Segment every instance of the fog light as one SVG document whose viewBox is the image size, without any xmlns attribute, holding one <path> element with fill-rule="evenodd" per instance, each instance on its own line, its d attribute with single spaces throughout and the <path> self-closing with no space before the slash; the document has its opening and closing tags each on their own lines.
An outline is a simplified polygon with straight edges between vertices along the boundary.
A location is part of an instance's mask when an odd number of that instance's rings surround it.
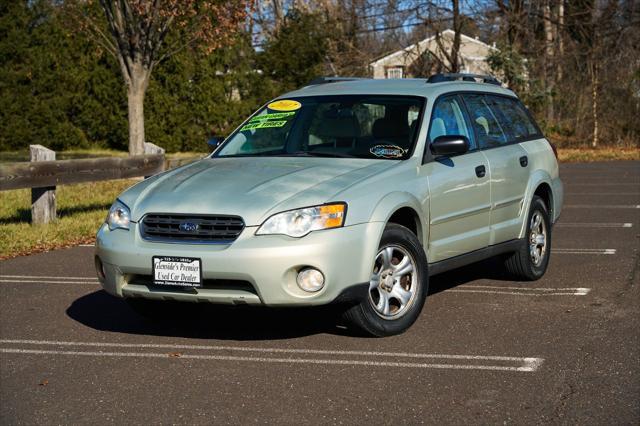
<svg viewBox="0 0 640 426">
<path fill-rule="evenodd" d="M 313 268 L 305 268 L 298 273 L 297 278 L 297 283 L 300 288 L 305 291 L 310 292 L 316 292 L 322 289 L 324 285 L 324 277 L 322 273 L 318 270 Z"/>
</svg>

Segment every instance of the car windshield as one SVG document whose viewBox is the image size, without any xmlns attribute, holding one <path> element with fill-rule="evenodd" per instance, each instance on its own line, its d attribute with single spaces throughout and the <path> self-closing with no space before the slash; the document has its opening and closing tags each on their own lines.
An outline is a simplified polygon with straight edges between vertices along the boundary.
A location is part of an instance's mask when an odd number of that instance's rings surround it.
<svg viewBox="0 0 640 426">
<path fill-rule="evenodd" d="M 270 103 L 245 122 L 224 144 L 213 156 L 219 157 L 242 156 L 303 156 L 390 159 L 405 159 L 410 156 L 414 145 L 425 99 L 420 97 L 368 95 L 342 95 L 338 96 L 321 96 L 281 99 Z"/>
</svg>

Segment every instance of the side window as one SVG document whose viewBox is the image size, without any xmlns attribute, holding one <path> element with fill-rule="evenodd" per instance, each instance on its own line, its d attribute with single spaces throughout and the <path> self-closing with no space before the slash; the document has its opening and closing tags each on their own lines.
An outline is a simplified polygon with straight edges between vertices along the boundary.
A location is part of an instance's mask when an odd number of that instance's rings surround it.
<svg viewBox="0 0 640 426">
<path fill-rule="evenodd" d="M 490 101 L 490 105 L 493 110 L 498 109 L 504 119 L 503 127 L 507 134 L 509 141 L 516 141 L 526 139 L 540 134 L 520 101 L 514 98 L 509 98 L 497 96 L 487 96 Z"/>
<path fill-rule="evenodd" d="M 469 94 L 464 96 L 464 100 L 471 117 L 472 124 L 478 137 L 478 141 L 481 148 L 490 148 L 503 145 L 508 142 L 505 132 L 497 118 L 496 114 L 491 109 L 484 95 Z"/>
<path fill-rule="evenodd" d="M 471 135 L 471 131 L 468 127 L 460 104 L 456 96 L 452 96 L 440 99 L 434 107 L 431 117 L 429 136 L 429 140 L 432 141 L 439 136 L 448 135 L 457 135 L 466 136 L 469 140 L 471 150 L 475 149 L 474 139 Z"/>
</svg>

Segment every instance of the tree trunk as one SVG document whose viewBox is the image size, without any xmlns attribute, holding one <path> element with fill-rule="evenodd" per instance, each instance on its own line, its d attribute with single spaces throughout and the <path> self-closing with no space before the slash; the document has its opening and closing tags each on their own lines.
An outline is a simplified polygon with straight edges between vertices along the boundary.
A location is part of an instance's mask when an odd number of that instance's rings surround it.
<svg viewBox="0 0 640 426">
<path fill-rule="evenodd" d="M 452 45 L 451 56 L 451 72 L 456 73 L 460 72 L 459 54 L 461 38 L 461 26 L 459 8 L 459 0 L 452 0 L 453 17 L 454 37 Z"/>
<path fill-rule="evenodd" d="M 282 25 L 284 18 L 284 12 L 283 7 L 282 0 L 272 0 L 273 11 L 274 17 L 274 27 L 276 34 Z"/>
<path fill-rule="evenodd" d="M 150 73 L 143 65 L 133 67 L 132 77 L 127 87 L 128 107 L 129 139 L 129 155 L 140 155 L 144 154 L 145 133 L 144 118 L 144 102 L 145 94 L 148 84 Z"/>
<path fill-rule="evenodd" d="M 591 64 L 590 68 L 591 74 L 592 98 L 592 112 L 593 122 L 592 147 L 595 148 L 598 146 L 599 138 L 598 128 L 599 124 L 598 107 L 599 81 L 599 70 L 600 50 L 599 27 L 598 22 L 601 17 L 597 4 L 594 3 L 592 8 L 591 15 L 592 45 L 590 54 Z"/>
<path fill-rule="evenodd" d="M 564 0 L 559 0 L 558 7 L 558 17 L 556 27 L 556 35 L 558 43 L 558 49 L 559 63 L 557 63 L 557 82 L 561 82 L 563 78 L 564 56 L 564 40 L 563 36 L 564 28 Z"/>
<path fill-rule="evenodd" d="M 598 146 L 599 139 L 598 128 L 598 87 L 599 82 L 598 77 L 598 66 L 594 62 L 593 66 L 592 77 L 592 104 L 593 124 L 592 147 L 595 148 Z"/>
<path fill-rule="evenodd" d="M 554 82 L 554 48 L 554 37 L 552 25 L 551 7 L 550 4 L 551 0 L 546 0 L 543 7 L 543 24 L 545 36 L 544 41 L 545 39 L 545 81 L 547 96 L 547 101 L 546 116 L 547 122 L 552 122 L 554 114 L 554 104 L 553 93 L 555 85 Z"/>
</svg>

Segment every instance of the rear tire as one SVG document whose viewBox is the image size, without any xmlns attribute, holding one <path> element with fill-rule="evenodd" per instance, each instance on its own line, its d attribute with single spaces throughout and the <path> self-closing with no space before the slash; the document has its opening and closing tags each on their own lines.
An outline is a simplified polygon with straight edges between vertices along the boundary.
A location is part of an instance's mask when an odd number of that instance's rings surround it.
<svg viewBox="0 0 640 426">
<path fill-rule="evenodd" d="M 543 200 L 539 196 L 534 196 L 532 200 L 527 219 L 527 226 L 525 234 L 525 238 L 520 248 L 506 259 L 505 264 L 507 271 L 517 279 L 525 281 L 533 281 L 542 277 L 545 273 L 548 266 L 551 248 L 551 226 L 548 209 Z"/>
<path fill-rule="evenodd" d="M 369 335 L 380 337 L 399 334 L 405 331 L 416 321 L 422 310 L 428 290 L 428 276 L 426 255 L 417 237 L 408 229 L 402 226 L 394 224 L 388 224 L 384 231 L 380 243 L 378 253 L 375 258 L 367 297 L 359 303 L 349 308 L 344 314 L 345 320 L 351 325 Z"/>
</svg>

